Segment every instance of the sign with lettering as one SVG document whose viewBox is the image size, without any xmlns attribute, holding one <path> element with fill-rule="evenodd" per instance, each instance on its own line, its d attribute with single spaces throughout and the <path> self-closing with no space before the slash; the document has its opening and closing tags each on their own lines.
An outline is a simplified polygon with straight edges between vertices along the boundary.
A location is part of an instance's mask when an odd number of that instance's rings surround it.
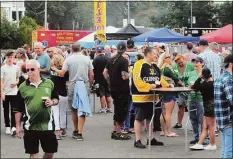
<svg viewBox="0 0 233 159">
<path fill-rule="evenodd" d="M 94 0 L 94 27 L 96 32 L 97 38 L 98 39 L 102 42 L 105 43 L 106 41 L 106 2 L 104 1 L 98 0 Z"/>
</svg>

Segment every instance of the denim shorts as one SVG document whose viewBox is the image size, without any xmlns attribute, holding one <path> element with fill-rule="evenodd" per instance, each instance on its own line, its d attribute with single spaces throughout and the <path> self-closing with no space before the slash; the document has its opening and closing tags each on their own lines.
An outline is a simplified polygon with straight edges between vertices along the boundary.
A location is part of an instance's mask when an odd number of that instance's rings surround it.
<svg viewBox="0 0 233 159">
<path fill-rule="evenodd" d="M 163 98 L 163 102 L 165 103 L 168 103 L 172 101 L 176 101 L 176 96 L 167 96 Z"/>
</svg>

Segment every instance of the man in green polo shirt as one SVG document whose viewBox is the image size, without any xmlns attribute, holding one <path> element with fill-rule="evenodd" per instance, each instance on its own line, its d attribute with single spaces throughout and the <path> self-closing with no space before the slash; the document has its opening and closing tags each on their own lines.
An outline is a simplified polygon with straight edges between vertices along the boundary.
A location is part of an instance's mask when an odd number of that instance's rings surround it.
<svg viewBox="0 0 233 159">
<path fill-rule="evenodd" d="M 53 158 L 53 153 L 57 152 L 58 144 L 54 131 L 55 127 L 51 110 L 51 106 L 57 105 L 58 101 L 58 96 L 54 89 L 54 85 L 52 81 L 48 79 L 41 79 L 40 74 L 40 64 L 35 60 L 29 60 L 26 64 L 26 70 L 28 74 L 29 79 L 22 83 L 19 88 L 20 93 L 23 99 L 25 100 L 26 106 L 20 105 L 15 109 L 16 113 L 15 117 L 16 119 L 16 135 L 21 138 L 20 132 L 21 114 L 25 108 L 25 113 L 27 117 L 24 126 L 25 129 L 24 134 L 24 140 L 25 152 L 30 154 L 30 158 L 36 158 L 38 154 L 39 150 L 39 140 L 42 148 L 45 153 L 43 158 Z M 46 99 L 43 103 L 42 99 Z"/>
</svg>

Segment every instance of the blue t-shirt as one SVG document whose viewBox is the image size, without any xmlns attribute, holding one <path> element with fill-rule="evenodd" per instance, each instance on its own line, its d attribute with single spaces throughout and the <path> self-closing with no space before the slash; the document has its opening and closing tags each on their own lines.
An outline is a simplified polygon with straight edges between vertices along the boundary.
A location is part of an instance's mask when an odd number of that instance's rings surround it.
<svg viewBox="0 0 233 159">
<path fill-rule="evenodd" d="M 44 52 L 41 56 L 37 56 L 36 60 L 40 63 L 40 68 L 43 69 L 50 71 L 50 57 L 45 53 Z M 46 79 L 50 78 L 50 74 L 47 74 L 41 73 L 41 77 Z"/>
</svg>

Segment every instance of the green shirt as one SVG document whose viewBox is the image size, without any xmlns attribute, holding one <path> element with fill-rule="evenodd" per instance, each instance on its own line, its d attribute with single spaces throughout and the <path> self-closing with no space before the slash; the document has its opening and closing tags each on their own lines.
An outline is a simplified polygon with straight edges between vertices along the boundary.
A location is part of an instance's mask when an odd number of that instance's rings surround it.
<svg viewBox="0 0 233 159">
<path fill-rule="evenodd" d="M 188 86 L 188 81 L 189 75 L 191 71 L 194 71 L 194 68 L 192 63 L 187 62 L 184 70 L 183 74 L 180 74 L 179 69 L 177 64 L 175 64 L 173 68 L 174 68 L 174 70 L 178 77 L 185 85 L 186 86 Z"/>
<path fill-rule="evenodd" d="M 36 87 L 35 85 L 34 85 L 28 80 L 22 83 L 19 88 L 20 93 L 22 97 L 25 101 L 25 110 L 27 118 L 27 120 L 25 123 L 25 129 L 28 130 L 35 130 L 39 131 L 54 130 L 54 125 L 53 116 L 51 112 L 51 107 L 46 107 L 44 106 L 42 101 L 42 97 L 48 97 L 51 99 L 58 99 L 58 96 L 54 89 L 54 85 L 52 81 L 48 79 L 42 79 L 41 83 Z M 19 105 L 19 107 L 15 109 L 17 110 L 16 111 L 22 110 Z"/>
<path fill-rule="evenodd" d="M 200 91 L 196 92 L 198 91 L 194 91 L 190 92 L 188 97 L 189 101 L 197 101 L 202 102 L 202 96 Z M 193 85 L 195 81 L 199 78 L 200 75 L 201 74 L 195 71 L 191 71 L 193 72 L 190 72 L 188 80 L 188 85 L 192 84 Z"/>
</svg>

